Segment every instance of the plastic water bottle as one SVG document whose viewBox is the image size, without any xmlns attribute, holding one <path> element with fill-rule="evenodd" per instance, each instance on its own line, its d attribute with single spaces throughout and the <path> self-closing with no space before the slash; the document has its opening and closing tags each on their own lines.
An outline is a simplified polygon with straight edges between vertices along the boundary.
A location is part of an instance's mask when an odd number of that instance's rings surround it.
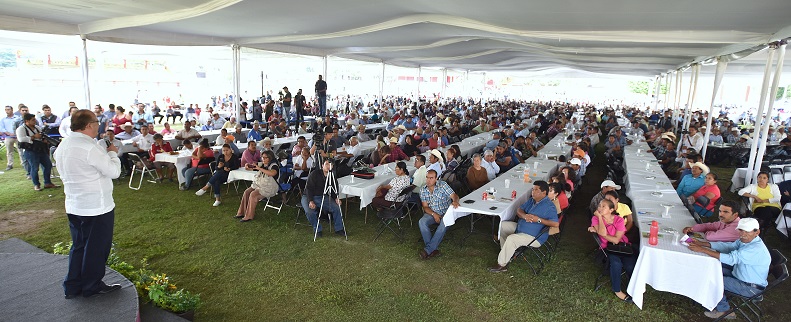
<svg viewBox="0 0 791 322">
<path fill-rule="evenodd" d="M 649 238 L 649 244 L 655 247 L 658 243 L 658 230 L 659 230 L 657 221 L 652 221 L 650 229 Z"/>
</svg>

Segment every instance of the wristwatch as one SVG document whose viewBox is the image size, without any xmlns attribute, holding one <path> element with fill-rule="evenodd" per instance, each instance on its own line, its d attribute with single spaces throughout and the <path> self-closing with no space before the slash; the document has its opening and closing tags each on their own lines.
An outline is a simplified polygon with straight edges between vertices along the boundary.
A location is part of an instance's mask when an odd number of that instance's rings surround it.
<svg viewBox="0 0 791 322">
<path fill-rule="evenodd" d="M 541 220 L 540 217 L 537 221 L 537 223 L 541 224 Z"/>
</svg>

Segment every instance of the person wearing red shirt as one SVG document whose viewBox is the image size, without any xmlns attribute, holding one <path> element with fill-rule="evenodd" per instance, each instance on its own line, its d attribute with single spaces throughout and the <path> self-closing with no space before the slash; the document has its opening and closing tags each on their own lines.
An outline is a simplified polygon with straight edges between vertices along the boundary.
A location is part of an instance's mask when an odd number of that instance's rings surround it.
<svg viewBox="0 0 791 322">
<path fill-rule="evenodd" d="M 390 153 L 386 159 L 387 163 L 389 163 L 404 160 L 408 160 L 409 158 L 398 145 L 398 139 L 394 137 L 390 139 Z"/>
<path fill-rule="evenodd" d="M 164 141 L 163 135 L 158 133 L 153 136 L 154 140 L 154 143 L 149 151 L 149 161 L 153 162 L 155 170 L 158 176 L 156 181 L 161 182 L 163 178 L 162 169 L 164 167 L 168 169 L 168 177 L 170 182 L 173 182 L 175 169 L 175 164 L 168 162 L 159 162 L 155 161 L 157 153 L 165 153 L 174 152 L 169 142 Z"/>
<path fill-rule="evenodd" d="M 184 185 L 179 189 L 183 191 L 188 190 L 195 175 L 210 174 L 211 172 L 209 165 L 214 159 L 214 154 L 209 143 L 208 139 L 203 139 L 193 153 L 190 168 L 186 168 L 182 170 L 182 174 L 185 179 Z"/>
</svg>

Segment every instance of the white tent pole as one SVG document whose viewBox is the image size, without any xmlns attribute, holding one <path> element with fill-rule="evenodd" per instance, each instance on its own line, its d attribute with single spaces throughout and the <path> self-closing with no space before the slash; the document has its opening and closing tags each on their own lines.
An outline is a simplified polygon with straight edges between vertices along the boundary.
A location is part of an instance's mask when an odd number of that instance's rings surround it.
<svg viewBox="0 0 791 322">
<path fill-rule="evenodd" d="M 380 76 L 379 98 L 380 107 L 384 105 L 384 98 L 383 94 L 385 75 L 385 64 L 383 60 L 382 63 L 382 68 Z"/>
<path fill-rule="evenodd" d="M 90 90 L 89 79 L 89 72 L 87 48 L 87 40 L 86 35 L 81 35 L 83 46 L 83 64 L 81 64 L 82 69 L 84 90 L 85 108 L 86 109 L 92 110 Z"/>
<path fill-rule="evenodd" d="M 699 77 L 700 69 L 701 68 L 700 64 L 695 64 L 693 67 L 690 88 L 690 92 L 688 96 L 687 110 L 689 111 L 689 116 L 687 117 L 687 121 L 685 129 L 688 130 L 691 123 L 691 116 L 693 115 L 692 111 L 694 103 L 696 96 L 697 86 Z"/>
<path fill-rule="evenodd" d="M 677 102 L 679 94 L 680 83 L 679 82 L 682 76 L 681 70 L 676 70 L 675 73 L 674 83 L 675 83 L 673 94 L 673 99 L 672 106 L 673 110 L 672 117 L 673 115 L 672 124 L 672 131 L 675 133 L 677 130 L 677 120 L 679 113 Z"/>
<path fill-rule="evenodd" d="M 442 77 L 443 77 L 441 91 L 441 95 L 442 99 L 444 99 L 446 95 L 447 79 L 447 68 L 443 68 L 443 72 Z"/>
<path fill-rule="evenodd" d="M 680 117 L 681 117 L 681 101 L 683 94 L 683 70 L 679 70 L 678 84 L 677 95 L 675 105 Z M 676 123 L 674 129 L 675 131 L 679 131 L 679 128 L 683 126 L 683 122 L 679 123 L 677 119 L 675 122 Z M 681 137 L 681 135 L 678 136 Z"/>
<path fill-rule="evenodd" d="M 663 105 L 663 110 L 667 110 L 669 106 L 668 104 L 670 96 L 670 94 L 674 88 L 673 89 L 672 82 L 673 78 L 674 80 L 674 72 L 668 72 L 666 76 L 665 82 L 666 86 L 666 91 L 664 100 Z"/>
<path fill-rule="evenodd" d="M 777 90 L 782 73 L 786 46 L 785 42 L 778 47 L 779 53 L 771 89 L 768 94 L 769 104 L 767 109 L 764 123 L 761 129 L 761 137 L 762 143 L 759 147 L 752 179 L 751 183 L 757 181 L 757 174 L 760 170 L 764 155 L 766 151 L 766 147 L 768 139 L 768 132 L 771 121 L 771 118 L 774 104 Z M 757 136 L 754 140 L 759 140 Z"/>
<path fill-rule="evenodd" d="M 712 121 L 712 117 L 715 100 L 717 94 L 723 77 L 728 64 L 728 62 L 720 59 L 718 59 L 715 76 L 711 102 L 710 103 L 706 126 L 707 130 L 704 136 L 704 144 L 703 148 L 702 155 L 704 162 L 707 151 L 708 143 L 710 136 L 710 130 Z M 698 66 L 698 73 L 701 66 Z"/>
<path fill-rule="evenodd" d="M 422 69 L 420 65 L 418 66 L 417 87 L 417 99 L 419 102 L 420 98 L 420 93 L 421 77 Z"/>
<path fill-rule="evenodd" d="M 768 50 L 764 73 L 759 102 L 758 111 L 757 109 L 755 128 L 757 129 L 760 125 L 764 112 L 766 100 L 770 84 L 770 78 L 772 74 L 772 69 L 771 69 L 773 62 L 775 53 L 777 49 L 775 46 L 770 46 Z M 756 137 L 752 142 L 747 167 L 747 171 L 745 177 L 746 184 L 750 184 L 753 177 L 753 170 L 755 166 L 755 161 L 758 148 L 758 138 Z"/>
<path fill-rule="evenodd" d="M 482 83 L 481 97 L 484 98 L 485 98 L 486 86 L 486 72 L 483 72 Z"/>
<path fill-rule="evenodd" d="M 660 92 L 661 82 L 663 75 L 662 76 L 661 74 L 656 76 L 655 85 L 654 104 L 654 106 L 653 110 L 657 110 L 659 102 L 659 98 Z"/>
<path fill-rule="evenodd" d="M 683 141 L 684 137 L 688 137 L 688 134 L 683 134 L 683 130 L 688 130 L 691 121 L 692 111 L 692 103 L 694 87 L 696 86 L 696 68 L 694 63 L 690 68 L 690 81 L 689 88 L 687 94 L 687 99 L 684 110 L 685 112 L 682 125 L 682 135 L 680 135 Z M 677 145 L 677 152 L 680 151 L 682 145 L 681 142 Z"/>
<path fill-rule="evenodd" d="M 464 87 L 463 86 L 464 91 L 465 99 L 469 97 L 469 89 L 468 85 L 469 79 L 469 70 L 465 70 L 465 74 Z"/>
<path fill-rule="evenodd" d="M 238 115 L 239 109 L 239 102 L 240 74 L 240 65 L 239 61 L 240 57 L 240 49 L 238 44 L 232 44 L 232 62 L 233 90 L 232 111 L 232 115 Z"/>
</svg>

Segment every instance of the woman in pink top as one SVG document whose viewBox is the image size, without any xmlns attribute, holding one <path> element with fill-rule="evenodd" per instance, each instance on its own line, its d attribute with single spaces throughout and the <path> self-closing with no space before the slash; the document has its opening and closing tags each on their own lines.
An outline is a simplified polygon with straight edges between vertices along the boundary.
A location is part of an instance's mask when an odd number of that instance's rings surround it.
<svg viewBox="0 0 791 322">
<path fill-rule="evenodd" d="M 703 186 L 688 198 L 689 203 L 693 205 L 694 211 L 703 217 L 708 217 L 713 215 L 714 207 L 715 203 L 722 197 L 717 183 L 718 176 L 711 172 L 706 175 Z M 708 205 L 703 205 L 695 201 L 701 196 L 705 196 L 710 199 Z"/>
<path fill-rule="evenodd" d="M 604 199 L 600 203 L 591 220 L 591 225 L 588 229 L 589 232 L 597 233 L 601 241 L 600 248 L 605 249 L 609 243 L 628 243 L 628 239 L 625 235 L 626 230 L 624 219 L 616 214 L 616 207 L 610 200 Z M 621 291 L 621 274 L 623 268 L 630 277 L 636 262 L 636 255 L 624 255 L 613 253 L 608 253 L 611 283 L 611 289 L 619 299 L 628 302 L 632 301 L 630 296 Z"/>
</svg>

